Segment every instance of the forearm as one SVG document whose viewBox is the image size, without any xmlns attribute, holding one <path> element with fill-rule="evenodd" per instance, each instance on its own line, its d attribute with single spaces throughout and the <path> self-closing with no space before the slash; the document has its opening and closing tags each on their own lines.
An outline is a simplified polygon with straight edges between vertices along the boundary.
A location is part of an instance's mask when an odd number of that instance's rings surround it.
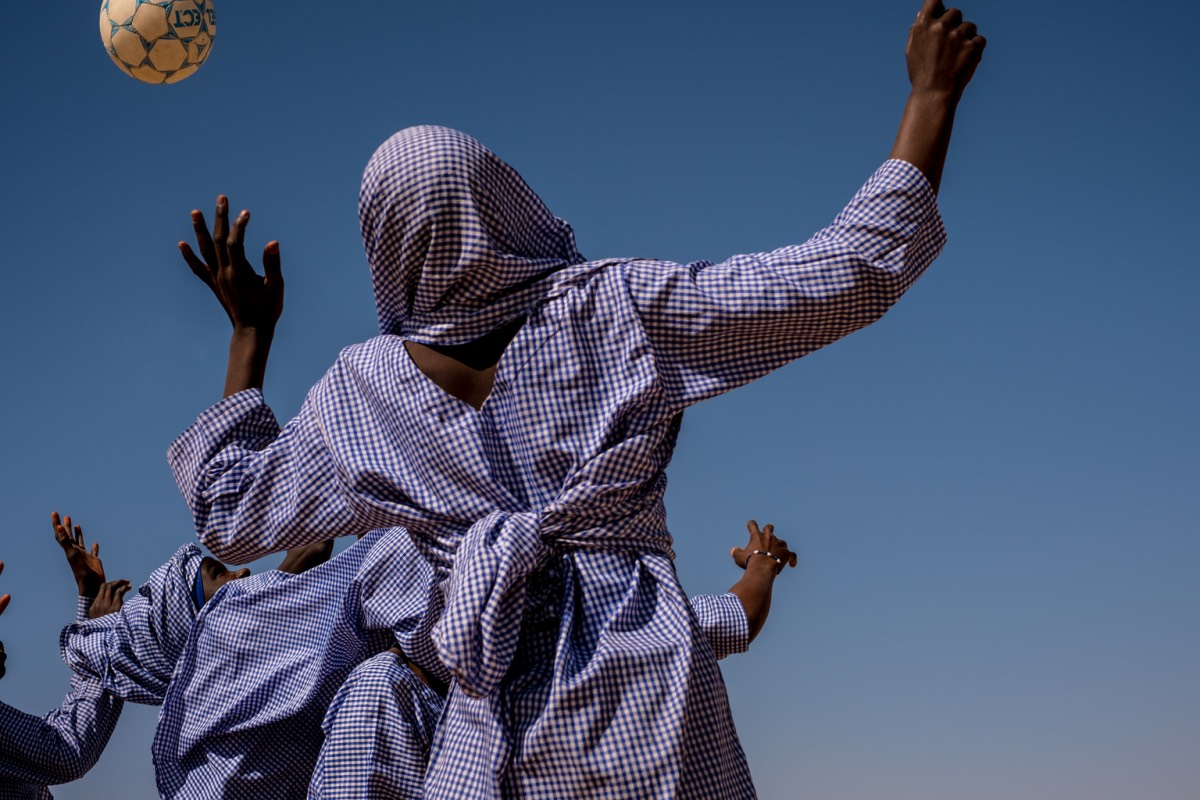
<svg viewBox="0 0 1200 800">
<path fill-rule="evenodd" d="M 914 165 L 925 175 L 935 193 L 938 191 L 948 149 L 958 99 L 948 92 L 913 90 L 906 103 L 890 158 L 905 161 Z"/>
<path fill-rule="evenodd" d="M 741 578 L 728 591 L 737 596 L 742 603 L 749 625 L 749 640 L 753 640 L 761 630 L 769 615 L 773 585 L 776 577 L 777 564 L 774 560 L 763 556 L 751 557 Z"/>
<path fill-rule="evenodd" d="M 249 389 L 263 389 L 265 374 L 270 348 L 273 340 L 273 329 L 235 327 L 231 337 L 224 393 L 225 398 Z"/>
</svg>

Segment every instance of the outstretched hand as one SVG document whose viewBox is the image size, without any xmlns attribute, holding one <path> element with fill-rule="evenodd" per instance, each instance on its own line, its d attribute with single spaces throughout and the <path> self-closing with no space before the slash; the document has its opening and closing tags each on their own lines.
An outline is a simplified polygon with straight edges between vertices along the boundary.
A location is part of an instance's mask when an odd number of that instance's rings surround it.
<svg viewBox="0 0 1200 800">
<path fill-rule="evenodd" d="M 211 235 L 202 213 L 196 209 L 190 213 L 201 257 L 197 256 L 186 242 L 178 242 L 179 249 L 192 272 L 206 284 L 218 299 L 235 329 L 251 329 L 270 334 L 282 313 L 284 290 L 278 241 L 267 242 L 262 259 L 264 274 L 260 277 L 246 259 L 244 247 L 245 233 L 251 215 L 243 209 L 230 227 L 227 197 L 220 195 L 217 200 L 214 224 Z"/>
<path fill-rule="evenodd" d="M 944 93 L 957 101 L 974 74 L 986 45 L 986 39 L 978 33 L 975 23 L 964 20 L 962 12 L 956 8 L 946 9 L 940 0 L 926 0 L 911 28 L 905 51 L 910 81 L 915 92 Z"/>
<path fill-rule="evenodd" d="M 760 530 L 755 520 L 748 520 L 747 527 L 750 536 L 748 544 L 743 548 L 733 547 L 729 553 L 737 565 L 746 570 L 752 563 L 757 562 L 756 566 L 771 564 L 774 574 L 781 572 L 785 566 L 795 567 L 797 563 L 797 554 L 788 549 L 787 542 L 774 536 L 774 526 L 768 523 Z"/>
<path fill-rule="evenodd" d="M 99 556 L 99 543 L 92 543 L 90 551 L 85 543 L 81 527 L 77 525 L 72 528 L 72 521 L 69 515 L 62 520 L 57 512 L 53 512 L 51 519 L 55 539 L 63 550 L 74 576 L 80 596 L 95 599 L 106 579 L 102 562 Z"/>
<path fill-rule="evenodd" d="M 747 618 L 750 642 L 756 637 L 765 623 L 770 611 L 772 590 L 776 576 L 787 566 L 795 567 L 797 563 L 797 554 L 789 549 L 786 542 L 774 535 L 774 526 L 768 523 L 761 530 L 755 520 L 748 520 L 747 527 L 750 536 L 746 547 L 731 549 L 730 554 L 736 564 L 744 570 L 744 575 L 728 590 L 740 599 Z"/>
<path fill-rule="evenodd" d="M 96 597 L 88 609 L 88 619 L 94 619 L 120 611 L 123 604 L 124 595 L 133 587 L 128 580 L 119 579 L 111 582 L 106 582 L 100 588 Z"/>
</svg>

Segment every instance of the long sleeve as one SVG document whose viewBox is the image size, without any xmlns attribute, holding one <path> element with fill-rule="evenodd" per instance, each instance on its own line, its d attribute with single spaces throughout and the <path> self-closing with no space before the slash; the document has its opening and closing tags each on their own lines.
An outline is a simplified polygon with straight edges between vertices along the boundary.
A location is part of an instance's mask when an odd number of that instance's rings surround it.
<svg viewBox="0 0 1200 800">
<path fill-rule="evenodd" d="M 325 444 L 310 405 L 306 403 L 297 417 L 282 429 L 257 389 L 234 394 L 205 411 L 168 449 L 168 461 L 181 492 L 192 511 L 199 540 L 222 561 L 240 565 L 272 552 L 369 530 L 358 523 L 339 486 L 335 465 Z"/>
<path fill-rule="evenodd" d="M 909 163 L 892 159 L 881 166 L 831 224 L 805 243 L 765 253 L 735 256 L 722 263 L 700 262 L 684 265 L 658 261 L 633 261 L 623 265 L 628 290 L 651 346 L 670 400 L 680 408 L 742 385 L 865 326 L 881 317 L 926 269 L 944 246 L 945 236 L 933 191 L 922 173 Z"/>
<path fill-rule="evenodd" d="M 718 661 L 729 655 L 746 652 L 750 644 L 749 625 L 744 608 L 740 599 L 731 592 L 718 595 L 700 595 L 692 597 L 690 601 L 704 635 L 708 640 Z"/>
<path fill-rule="evenodd" d="M 60 784 L 79 779 L 96 763 L 111 736 L 123 707 L 123 701 L 102 690 L 97 682 L 73 676 L 70 691 L 58 708 L 41 718 L 0 703 L 0 786 L 5 782 L 44 785 Z"/>
</svg>

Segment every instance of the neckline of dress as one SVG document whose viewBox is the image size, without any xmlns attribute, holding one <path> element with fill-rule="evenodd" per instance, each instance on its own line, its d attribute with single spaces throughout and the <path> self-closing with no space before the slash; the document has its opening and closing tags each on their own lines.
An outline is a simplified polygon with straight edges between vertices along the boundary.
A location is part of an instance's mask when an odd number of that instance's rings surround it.
<svg viewBox="0 0 1200 800">
<path fill-rule="evenodd" d="M 503 381 L 503 377 L 507 371 L 506 367 L 516 357 L 512 351 L 522 349 L 532 319 L 528 319 L 517 332 L 502 352 L 496 363 L 491 388 L 478 408 L 446 391 L 431 378 L 417 365 L 406 345 L 407 340 L 398 336 L 406 367 L 424 387 L 424 392 L 429 395 L 440 398 L 463 411 L 475 416 L 481 416 L 485 414 Z"/>
</svg>

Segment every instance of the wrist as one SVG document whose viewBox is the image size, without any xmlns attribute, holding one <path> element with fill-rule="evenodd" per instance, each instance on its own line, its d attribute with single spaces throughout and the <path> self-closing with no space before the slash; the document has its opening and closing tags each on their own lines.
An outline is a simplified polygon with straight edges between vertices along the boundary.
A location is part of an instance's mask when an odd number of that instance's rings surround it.
<svg viewBox="0 0 1200 800">
<path fill-rule="evenodd" d="M 782 568 L 782 563 L 767 555 L 752 552 L 749 556 L 745 568 L 746 573 L 750 575 L 760 576 L 768 576 L 773 580 L 774 578 Z"/>
<path fill-rule="evenodd" d="M 246 345 L 258 346 L 269 345 L 273 339 L 274 325 L 264 326 L 256 326 L 239 324 L 235 323 L 231 337 L 231 346 Z"/>
<path fill-rule="evenodd" d="M 909 102 L 916 105 L 934 108 L 951 109 L 957 104 L 960 92 L 953 87 L 923 87 L 913 86 L 910 91 Z"/>
</svg>

